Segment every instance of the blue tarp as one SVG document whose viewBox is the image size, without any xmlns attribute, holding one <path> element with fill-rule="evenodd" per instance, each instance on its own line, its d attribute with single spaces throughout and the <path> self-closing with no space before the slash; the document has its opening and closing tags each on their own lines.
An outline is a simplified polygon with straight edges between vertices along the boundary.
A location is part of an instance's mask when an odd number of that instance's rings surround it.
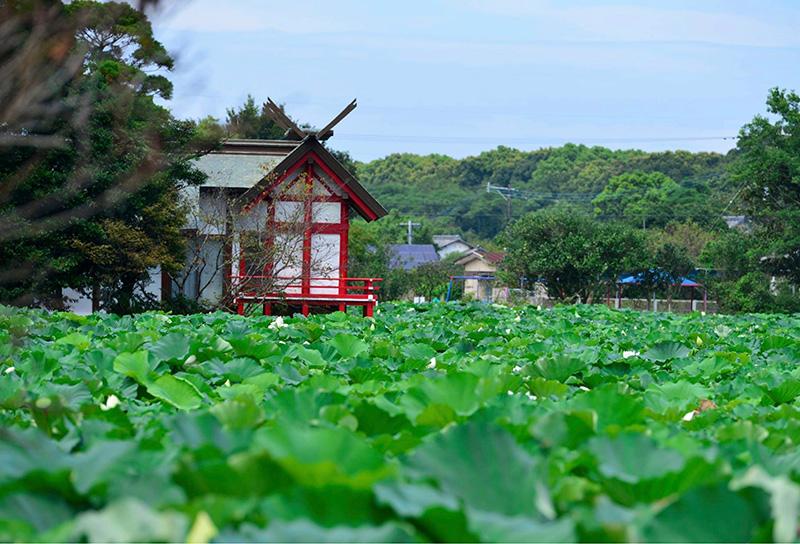
<svg viewBox="0 0 800 544">
<path fill-rule="evenodd" d="M 622 276 L 617 281 L 618 284 L 627 285 L 636 285 L 642 283 L 642 274 Z M 687 277 L 682 277 L 684 278 L 680 278 L 680 287 L 701 287 L 703 285 Z M 674 285 L 678 285 L 678 282 L 675 282 Z"/>
</svg>

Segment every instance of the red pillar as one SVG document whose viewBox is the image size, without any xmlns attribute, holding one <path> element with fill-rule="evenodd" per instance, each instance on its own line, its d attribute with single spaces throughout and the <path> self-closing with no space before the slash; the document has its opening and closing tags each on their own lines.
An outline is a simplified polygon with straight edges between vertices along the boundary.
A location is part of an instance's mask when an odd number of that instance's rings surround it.
<svg viewBox="0 0 800 544">
<path fill-rule="evenodd" d="M 374 302 L 369 302 L 364 305 L 363 310 L 363 316 L 365 317 L 372 318 L 374 314 Z"/>
</svg>

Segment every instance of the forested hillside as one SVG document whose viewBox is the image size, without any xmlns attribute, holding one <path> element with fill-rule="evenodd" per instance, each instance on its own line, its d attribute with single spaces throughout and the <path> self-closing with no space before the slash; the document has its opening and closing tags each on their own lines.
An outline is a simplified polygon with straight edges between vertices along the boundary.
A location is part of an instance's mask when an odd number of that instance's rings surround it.
<svg viewBox="0 0 800 544">
<path fill-rule="evenodd" d="M 503 147 L 459 160 L 442 155 L 392 154 L 382 159 L 357 164 L 358 179 L 388 208 L 400 214 L 427 219 L 435 230 L 458 230 L 484 240 L 493 238 L 507 223 L 509 216 L 518 217 L 526 212 L 553 205 L 572 205 L 604 218 L 624 220 L 638 225 L 663 226 L 671 221 L 692 220 L 707 225 L 718 220 L 736 190 L 725 173 L 731 157 L 714 153 L 692 153 L 684 151 L 651 153 L 637 150 L 616 151 L 601 147 L 568 144 L 564 146 L 527 152 Z M 511 210 L 502 196 L 486 192 L 487 183 L 519 189 L 524 197 L 512 199 Z"/>
</svg>

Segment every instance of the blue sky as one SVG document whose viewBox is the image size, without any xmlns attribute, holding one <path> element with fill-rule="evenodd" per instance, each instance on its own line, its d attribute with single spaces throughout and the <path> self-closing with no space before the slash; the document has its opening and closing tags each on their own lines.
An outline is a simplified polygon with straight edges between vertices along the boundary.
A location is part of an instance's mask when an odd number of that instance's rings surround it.
<svg viewBox="0 0 800 544">
<path fill-rule="evenodd" d="M 172 109 L 178 116 L 196 118 L 210 114 L 222 118 L 227 107 L 241 104 L 249 92 L 262 102 L 268 96 L 284 104 L 292 117 L 321 127 L 354 97 L 360 106 L 338 126 L 331 144 L 364 161 L 396 152 L 441 153 L 462 158 L 503 144 L 527 150 L 570 142 L 650 150 L 676 149 L 725 151 L 733 147 L 739 127 L 763 110 L 767 90 L 774 86 L 800 89 L 800 1 L 718 1 L 504 0 L 376 1 L 196 0 L 183 2 L 154 15 L 157 36 L 178 56 Z"/>
</svg>

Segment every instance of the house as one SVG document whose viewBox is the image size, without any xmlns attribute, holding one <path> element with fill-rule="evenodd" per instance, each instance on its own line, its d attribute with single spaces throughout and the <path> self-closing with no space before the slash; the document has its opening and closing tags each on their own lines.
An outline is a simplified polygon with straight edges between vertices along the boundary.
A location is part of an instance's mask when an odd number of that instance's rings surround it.
<svg viewBox="0 0 800 544">
<path fill-rule="evenodd" d="M 435 235 L 432 237 L 433 243 L 439 256 L 439 257 L 443 259 L 450 255 L 457 254 L 463 254 L 476 248 L 475 247 L 462 239 L 460 235 Z"/>
<path fill-rule="evenodd" d="M 266 315 L 271 313 L 277 303 L 307 315 L 312 310 L 342 310 L 351 305 L 363 307 L 365 315 L 371 315 L 377 298 L 377 278 L 352 279 L 347 276 L 349 220 L 356 214 L 371 222 L 388 213 L 321 143 L 332 134 L 331 127 L 355 106 L 355 101 L 326 127 L 317 133 L 300 129 L 271 101 L 267 101 L 276 122 L 287 129 L 287 140 L 226 140 L 220 148 L 197 159 L 195 165 L 209 176 L 202 185 L 185 189 L 184 199 L 190 211 L 185 230 L 188 246 L 186 266 L 180 275 L 165 282 L 173 294 L 181 294 L 191 299 L 234 308 L 243 314 L 248 306 L 258 305 Z"/>
<path fill-rule="evenodd" d="M 438 262 L 440 257 L 436 250 L 435 246 L 431 244 L 396 244 L 390 246 L 390 252 L 389 267 L 392 269 L 402 268 L 405 270 L 411 270 L 423 264 Z"/>
<path fill-rule="evenodd" d="M 464 266 L 464 295 L 473 297 L 477 300 L 488 301 L 492 301 L 492 289 L 495 282 L 497 269 L 499 264 L 504 257 L 503 253 L 486 251 L 481 248 L 475 248 L 456 261 L 457 265 Z"/>
</svg>

